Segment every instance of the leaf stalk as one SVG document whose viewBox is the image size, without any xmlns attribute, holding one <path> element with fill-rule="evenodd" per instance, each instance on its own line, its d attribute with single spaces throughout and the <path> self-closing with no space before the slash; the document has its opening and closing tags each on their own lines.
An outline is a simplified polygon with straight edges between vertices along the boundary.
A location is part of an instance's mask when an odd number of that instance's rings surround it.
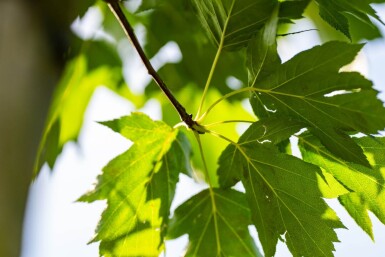
<svg viewBox="0 0 385 257">
<path fill-rule="evenodd" d="M 224 47 L 225 34 L 230 19 L 230 15 L 232 12 L 234 5 L 235 1 L 233 0 L 229 12 L 229 14 L 225 22 L 220 41 L 217 52 L 216 54 L 207 80 L 205 86 L 200 103 L 198 109 L 196 117 L 197 117 L 197 121 L 201 119 L 200 114 L 201 113 L 208 89 L 211 83 L 212 78 L 214 74 L 219 58 L 222 52 L 223 47 Z"/>
</svg>

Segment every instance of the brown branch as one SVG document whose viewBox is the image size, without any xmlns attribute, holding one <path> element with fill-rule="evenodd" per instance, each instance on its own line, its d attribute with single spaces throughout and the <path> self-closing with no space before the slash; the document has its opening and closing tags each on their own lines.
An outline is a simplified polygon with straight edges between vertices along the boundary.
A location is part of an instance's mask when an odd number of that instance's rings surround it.
<svg viewBox="0 0 385 257">
<path fill-rule="evenodd" d="M 201 127 L 197 122 L 192 119 L 192 115 L 187 113 L 185 109 L 173 95 L 159 75 L 155 70 L 141 47 L 132 27 L 129 23 L 121 8 L 118 0 L 105 0 L 113 13 L 121 25 L 125 33 L 135 49 L 139 55 L 149 74 L 157 84 L 175 108 L 179 114 L 182 121 L 187 124 L 189 128 L 202 134 L 200 127 Z"/>
</svg>

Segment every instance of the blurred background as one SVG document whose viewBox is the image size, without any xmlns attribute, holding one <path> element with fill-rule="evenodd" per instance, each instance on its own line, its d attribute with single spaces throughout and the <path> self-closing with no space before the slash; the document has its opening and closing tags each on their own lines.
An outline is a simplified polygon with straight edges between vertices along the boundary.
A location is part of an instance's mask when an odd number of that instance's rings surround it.
<svg viewBox="0 0 385 257">
<path fill-rule="evenodd" d="M 71 35 L 69 26 L 76 17 L 87 9 L 87 1 L 1 0 L 0 6 L 0 145 L 0 256 L 8 257 L 19 256 L 23 222 L 27 196 L 31 180 L 33 164 L 52 93 L 61 73 L 67 58 Z"/>
<path fill-rule="evenodd" d="M 104 87 L 98 87 L 93 94 L 85 113 L 83 126 L 75 142 L 67 144 L 57 161 L 53 173 L 46 164 L 37 179 L 31 184 L 33 165 L 54 88 L 58 82 L 67 62 L 76 55 L 79 47 L 79 39 L 88 39 L 97 36 L 108 38 L 102 26 L 104 14 L 97 8 L 86 9 L 95 1 L 4 0 L 0 1 L 0 257 L 85 257 L 98 256 L 98 244 L 86 245 L 92 237 L 100 215 L 105 206 L 103 202 L 91 204 L 75 203 L 76 199 L 91 188 L 102 168 L 109 160 L 129 147 L 130 142 L 100 125 L 96 121 L 108 120 L 128 114 L 136 108 L 136 104 Z M 340 230 L 338 235 L 342 243 L 336 244 L 336 256 L 362 256 L 375 257 L 384 256 L 385 228 L 373 215 L 375 243 L 354 223 L 346 211 L 335 201 L 328 202 L 337 212 L 349 230 Z M 380 97 L 385 101 L 385 80 L 384 76 L 385 58 L 385 39 L 379 38 L 368 42 L 353 66 L 373 81 L 380 93 Z M 126 40 L 119 43 L 119 51 L 123 60 L 124 76 L 132 91 L 139 94 L 144 92 L 144 87 L 149 80 L 138 59 Z M 320 33 L 313 31 L 281 38 L 279 44 L 279 51 L 284 61 L 290 58 L 299 51 L 309 48 L 327 39 Z M 153 60 L 158 69 L 167 63 L 178 62 L 181 58 L 179 48 L 174 42 L 161 49 Z M 183 176 L 176 192 L 182 192 L 173 203 L 173 208 L 204 187 Z M 161 104 L 155 100 L 151 100 L 141 105 L 141 110 L 155 119 L 162 119 Z M 176 250 L 167 252 L 167 256 L 179 256 L 187 241 L 185 237 L 169 243 L 169 247 Z M 301 20 L 289 30 L 294 31 L 314 28 L 314 24 L 307 20 Z M 276 257 L 291 256 L 285 246 L 280 243 Z M 385 5 L 375 5 L 378 14 L 385 20 Z M 131 1 L 129 7 L 135 9 L 141 1 Z M 139 38 L 145 29 L 138 26 Z M 385 34 L 384 26 L 379 25 L 381 34 Z"/>
</svg>

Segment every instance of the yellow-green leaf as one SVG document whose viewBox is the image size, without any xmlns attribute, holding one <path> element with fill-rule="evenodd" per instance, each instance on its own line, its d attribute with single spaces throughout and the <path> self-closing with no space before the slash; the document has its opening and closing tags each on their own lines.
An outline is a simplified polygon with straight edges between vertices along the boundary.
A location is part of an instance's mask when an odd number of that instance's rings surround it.
<svg viewBox="0 0 385 257">
<path fill-rule="evenodd" d="M 316 138 L 308 136 L 300 136 L 300 147 L 304 160 L 305 160 L 321 167 L 347 188 L 354 192 L 340 197 L 340 201 L 345 207 L 349 213 L 368 235 L 373 238 L 372 226 L 367 211 L 369 210 L 375 214 L 381 222 L 385 224 L 385 171 L 383 167 L 385 166 L 385 142 L 384 138 L 370 137 L 365 137 L 354 140 L 364 149 L 364 152 L 373 168 L 369 168 L 364 166 L 342 160 L 332 154 L 323 146 L 319 142 Z"/>
<path fill-rule="evenodd" d="M 111 161 L 103 170 L 102 174 L 98 178 L 98 182 L 94 189 L 81 197 L 79 201 L 92 202 L 98 200 L 107 200 L 107 207 L 102 216 L 96 231 L 96 235 L 92 242 L 100 241 L 100 255 L 112 257 L 129 256 L 158 256 L 164 248 L 164 237 L 166 232 L 170 208 L 179 174 L 186 171 L 188 145 L 184 138 L 178 131 L 171 128 L 162 122 L 155 122 L 143 114 L 133 113 L 133 115 L 104 123 L 112 129 L 120 133 L 134 142 L 131 148 Z"/>
<path fill-rule="evenodd" d="M 83 123 L 83 116 L 90 100 L 96 88 L 100 86 L 105 86 L 111 89 L 117 90 L 122 83 L 121 65 L 121 61 L 114 50 L 104 42 L 85 42 L 84 45 L 85 50 L 80 54 L 68 63 L 60 81 L 54 94 L 40 144 L 36 160 L 34 172 L 35 177 L 46 162 L 52 170 L 57 157 L 61 152 L 65 144 L 70 141 L 76 141 Z"/>
</svg>

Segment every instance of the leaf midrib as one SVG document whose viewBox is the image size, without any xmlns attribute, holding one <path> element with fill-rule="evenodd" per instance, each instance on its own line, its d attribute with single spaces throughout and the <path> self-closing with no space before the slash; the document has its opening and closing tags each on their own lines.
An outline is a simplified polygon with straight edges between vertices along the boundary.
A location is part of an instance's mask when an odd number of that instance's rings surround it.
<svg viewBox="0 0 385 257">
<path fill-rule="evenodd" d="M 279 195 L 275 190 L 275 189 L 263 175 L 256 167 L 248 156 L 238 144 L 237 146 L 238 150 L 240 151 L 246 160 L 253 168 L 267 185 L 269 187 L 276 197 L 286 208 L 293 216 L 298 223 L 308 236 L 313 242 L 324 256 L 327 256 L 324 252 L 321 246 L 318 245 L 316 240 L 308 233 L 301 221 L 295 214 L 291 209 Z M 284 219 L 283 222 L 285 224 Z"/>
<path fill-rule="evenodd" d="M 333 64 L 338 62 L 334 60 L 341 58 L 340 57 L 344 55 L 349 54 L 350 49 L 346 49 L 348 50 L 341 52 L 341 53 L 334 56 L 315 66 L 309 68 L 301 73 L 297 74 L 291 78 L 290 78 L 285 81 L 272 88 L 270 88 L 270 90 L 274 90 L 281 87 L 294 80 L 298 79 L 303 76 L 316 70 L 322 67 L 322 66 L 326 66 L 326 65 L 331 63 Z M 281 65 L 285 66 L 289 64 L 290 63 L 290 59 L 289 61 Z M 272 75 L 267 78 L 269 78 L 275 75 L 276 74 L 272 74 Z M 252 87 L 255 87 L 255 84 L 252 84 Z M 261 81 L 262 85 L 264 81 Z M 278 72 L 280 71 L 278 68 Z M 295 64 L 298 65 L 298 64 L 299 63 Z"/>
</svg>

